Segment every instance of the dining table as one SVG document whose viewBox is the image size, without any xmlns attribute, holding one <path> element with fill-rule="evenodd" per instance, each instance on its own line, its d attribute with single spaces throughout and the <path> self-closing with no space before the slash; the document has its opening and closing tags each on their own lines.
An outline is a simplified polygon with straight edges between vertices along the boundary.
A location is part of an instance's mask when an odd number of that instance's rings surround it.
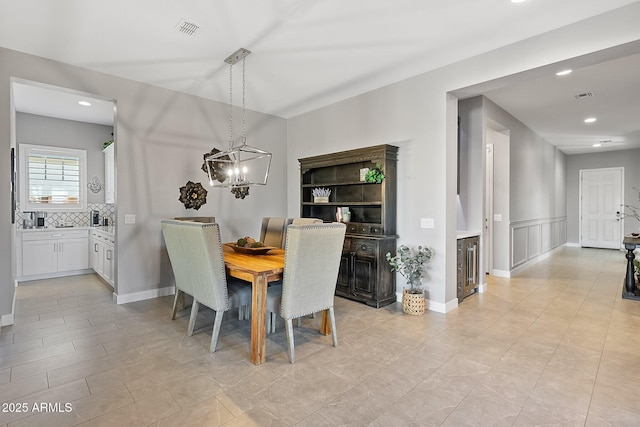
<svg viewBox="0 0 640 427">
<path fill-rule="evenodd" d="M 223 245 L 224 260 L 227 274 L 232 277 L 248 282 L 252 287 L 251 341 L 250 361 L 257 365 L 264 363 L 266 359 L 266 315 L 267 289 L 269 283 L 282 280 L 283 276 L 285 260 L 285 250 L 276 248 L 260 255 L 237 252 L 227 245 Z M 328 311 L 324 310 L 320 332 L 325 335 L 331 335 L 331 329 Z"/>
</svg>

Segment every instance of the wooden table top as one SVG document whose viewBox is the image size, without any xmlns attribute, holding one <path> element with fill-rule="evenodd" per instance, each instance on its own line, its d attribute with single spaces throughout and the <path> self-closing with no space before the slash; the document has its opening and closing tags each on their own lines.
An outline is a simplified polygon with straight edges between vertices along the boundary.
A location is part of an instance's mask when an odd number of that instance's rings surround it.
<svg viewBox="0 0 640 427">
<path fill-rule="evenodd" d="M 640 246 L 640 235 L 639 237 L 629 236 L 625 236 L 623 240 L 623 244 L 628 245 L 633 245 Z"/>
<path fill-rule="evenodd" d="M 234 252 L 230 247 L 224 245 L 224 259 L 226 267 L 230 270 L 240 273 L 244 272 L 249 275 L 264 274 L 275 275 L 282 274 L 284 269 L 284 259 L 285 251 L 281 249 L 274 249 L 263 255 L 253 255 Z M 235 277 L 239 277 L 235 274 L 231 274 Z"/>
</svg>

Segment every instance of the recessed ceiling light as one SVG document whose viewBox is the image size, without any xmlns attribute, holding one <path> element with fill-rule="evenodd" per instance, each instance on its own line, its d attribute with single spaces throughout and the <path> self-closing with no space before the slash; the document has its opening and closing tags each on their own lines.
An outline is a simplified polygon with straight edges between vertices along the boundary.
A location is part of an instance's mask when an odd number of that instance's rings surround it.
<svg viewBox="0 0 640 427">
<path fill-rule="evenodd" d="M 521 3 L 527 0 L 511 0 L 512 3 Z"/>
<path fill-rule="evenodd" d="M 564 76 L 569 74 L 573 71 L 570 69 L 565 69 L 567 70 L 563 70 L 556 73 L 557 76 Z"/>
<path fill-rule="evenodd" d="M 587 118 L 583 121 L 586 123 L 592 123 L 596 121 L 597 119 L 594 117 L 589 117 L 591 118 Z"/>
<path fill-rule="evenodd" d="M 596 147 L 601 147 L 602 144 L 600 143 L 597 143 L 593 144 L 593 147 L 598 148 Z"/>
<path fill-rule="evenodd" d="M 87 101 L 78 101 L 78 105 L 79 104 L 83 106 L 92 106 L 90 105 L 92 104 Z"/>
</svg>

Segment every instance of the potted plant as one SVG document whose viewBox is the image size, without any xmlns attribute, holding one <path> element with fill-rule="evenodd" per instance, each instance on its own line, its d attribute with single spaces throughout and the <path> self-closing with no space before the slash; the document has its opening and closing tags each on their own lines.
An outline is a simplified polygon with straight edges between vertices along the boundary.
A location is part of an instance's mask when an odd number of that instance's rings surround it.
<svg viewBox="0 0 640 427">
<path fill-rule="evenodd" d="M 392 271 L 397 271 L 406 279 L 410 287 L 403 290 L 402 307 L 404 313 L 415 315 L 422 315 L 426 310 L 426 304 L 424 294 L 422 287 L 422 279 L 425 275 L 426 271 L 426 264 L 433 255 L 433 251 L 425 246 L 419 246 L 413 250 L 406 245 L 402 245 L 397 249 L 395 257 L 388 253 L 386 254 L 386 258 L 392 268 Z"/>
<path fill-rule="evenodd" d="M 370 169 L 366 172 L 365 179 L 366 182 L 373 183 L 382 183 L 382 182 L 385 177 L 382 167 L 379 163 L 376 163 L 375 167 Z"/>
</svg>

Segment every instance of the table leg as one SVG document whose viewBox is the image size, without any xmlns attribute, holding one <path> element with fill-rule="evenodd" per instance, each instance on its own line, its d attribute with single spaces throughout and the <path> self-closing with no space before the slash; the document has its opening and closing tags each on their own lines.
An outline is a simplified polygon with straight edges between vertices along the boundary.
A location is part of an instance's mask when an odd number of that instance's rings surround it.
<svg viewBox="0 0 640 427">
<path fill-rule="evenodd" d="M 264 363 L 266 360 L 266 309 L 267 283 L 267 277 L 264 275 L 259 275 L 254 278 L 252 293 L 252 301 L 251 354 L 251 362 L 257 365 Z"/>
<path fill-rule="evenodd" d="M 328 310 L 324 310 L 322 316 L 322 322 L 321 326 L 320 331 L 323 335 L 331 335 L 332 332 L 331 327 L 329 315 L 329 311 Z"/>
<path fill-rule="evenodd" d="M 627 260 L 627 268 L 622 296 L 624 298 L 640 300 L 640 296 L 636 294 L 636 289 L 633 262 L 635 258 L 634 250 L 637 246 L 634 244 L 630 245 L 625 243 L 625 248 L 627 249 L 627 253 L 625 256 Z"/>
</svg>

